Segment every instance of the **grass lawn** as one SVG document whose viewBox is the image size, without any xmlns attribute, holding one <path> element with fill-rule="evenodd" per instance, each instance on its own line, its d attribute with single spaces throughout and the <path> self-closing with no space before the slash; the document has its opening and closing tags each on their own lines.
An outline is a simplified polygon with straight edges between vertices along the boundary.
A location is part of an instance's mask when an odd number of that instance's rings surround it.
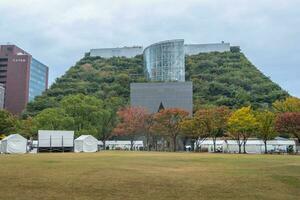
<svg viewBox="0 0 300 200">
<path fill-rule="evenodd" d="M 157 200 L 162 199 L 183 199 L 187 200 L 206 199 L 285 199 L 300 199 L 300 156 L 266 155 L 240 155 L 218 154 L 190 153 L 133 152 L 109 152 L 105 152 L 76 154 L 72 153 L 9 155 L 0 155 L 0 199 L 10 200 L 53 199 L 73 199 L 88 200 L 99 199 L 103 200 L 136 199 L 142 200 L 149 199 Z"/>
</svg>

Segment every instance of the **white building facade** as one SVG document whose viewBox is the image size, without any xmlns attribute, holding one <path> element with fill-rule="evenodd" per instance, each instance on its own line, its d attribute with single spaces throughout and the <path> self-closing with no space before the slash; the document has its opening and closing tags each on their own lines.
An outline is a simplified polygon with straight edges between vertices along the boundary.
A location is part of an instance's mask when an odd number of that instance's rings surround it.
<svg viewBox="0 0 300 200">
<path fill-rule="evenodd" d="M 111 48 L 105 48 L 91 49 L 90 52 L 90 56 L 93 57 L 99 56 L 100 57 L 104 58 L 119 57 L 123 57 L 130 58 L 134 57 L 138 55 L 142 55 L 143 53 L 143 47 L 141 46 L 134 46 L 132 47 Z"/>
<path fill-rule="evenodd" d="M 201 44 L 185 44 L 184 47 L 185 55 L 196 55 L 200 53 L 218 52 L 223 52 L 230 51 L 230 43 L 220 42 L 222 43 Z"/>
<path fill-rule="evenodd" d="M 142 46 L 132 46 L 131 47 L 127 47 L 105 48 L 101 48 L 91 49 L 89 53 L 91 57 L 95 57 L 98 56 L 103 58 L 122 57 L 130 58 L 134 57 L 138 55 L 142 55 L 144 50 Z M 230 43 L 224 42 L 223 41 L 219 43 L 194 44 L 184 44 L 183 47 L 183 51 L 185 55 L 195 55 L 200 53 L 219 52 L 223 52 L 230 51 Z M 176 41 L 180 41 L 178 40 L 168 40 L 162 42 L 156 43 L 149 46 L 154 51 L 158 51 L 163 48 L 167 48 L 171 49 L 172 45 L 177 44 Z M 176 47 L 177 48 L 173 48 L 173 51 L 179 52 L 180 48 Z M 181 52 L 177 54 L 181 57 Z M 150 54 L 155 55 L 155 52 Z M 149 51 L 150 53 L 150 50 L 148 50 L 145 52 Z M 160 59 L 155 59 L 158 60 Z"/>
</svg>

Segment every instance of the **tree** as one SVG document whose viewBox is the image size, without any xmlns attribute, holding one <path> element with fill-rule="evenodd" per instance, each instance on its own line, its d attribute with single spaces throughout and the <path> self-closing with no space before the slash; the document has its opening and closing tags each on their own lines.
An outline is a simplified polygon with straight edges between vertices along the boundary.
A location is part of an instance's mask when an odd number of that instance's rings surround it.
<svg viewBox="0 0 300 200">
<path fill-rule="evenodd" d="M 124 103 L 122 98 L 116 97 L 112 97 L 107 99 L 102 103 L 104 103 L 104 107 L 100 118 L 96 123 L 97 135 L 96 137 L 103 142 L 103 148 L 105 151 L 106 145 L 106 141 L 110 138 L 112 137 L 112 133 L 118 122 L 117 115 L 117 111 Z"/>
<path fill-rule="evenodd" d="M 18 121 L 17 118 L 12 115 L 12 114 L 5 110 L 0 110 L 0 134 L 8 135 L 15 132 L 17 129 L 17 125 Z"/>
<path fill-rule="evenodd" d="M 203 126 L 205 130 L 208 134 L 213 140 L 214 148 L 214 152 L 216 152 L 216 138 L 222 136 L 225 131 L 226 126 L 230 111 L 227 107 L 217 107 L 215 108 L 202 109 L 198 110 L 195 114 L 195 117 L 199 119 L 199 121 Z"/>
<path fill-rule="evenodd" d="M 285 113 L 279 114 L 276 120 L 276 128 L 278 132 L 288 133 L 297 138 L 299 143 L 300 143 L 300 112 L 289 112 Z"/>
<path fill-rule="evenodd" d="M 96 137 L 103 142 L 103 148 L 105 151 L 106 145 L 106 141 L 112 136 L 112 132 L 117 123 L 116 115 L 115 111 L 108 109 L 107 109 L 102 112 L 102 113 L 96 124 L 97 130 L 97 136 Z"/>
<path fill-rule="evenodd" d="M 154 137 L 156 136 L 155 133 L 154 133 L 152 128 L 154 124 L 154 115 L 152 114 L 147 114 L 145 124 L 145 129 L 144 133 L 145 131 L 146 143 L 146 147 L 149 152 L 151 149 L 151 145 L 152 147 L 150 140 L 151 142 L 151 138 L 152 140 L 154 139 L 156 143 L 157 141 L 155 137 L 155 140 Z M 157 144 L 155 144 L 155 148 L 157 148 Z"/>
<path fill-rule="evenodd" d="M 74 127 L 74 119 L 66 114 L 66 113 L 63 109 L 59 108 L 48 108 L 39 113 L 38 115 L 33 118 L 33 123 L 36 124 L 37 129 L 52 130 L 72 130 Z"/>
<path fill-rule="evenodd" d="M 275 123 L 276 115 L 273 113 L 269 111 L 264 111 L 260 112 L 257 112 L 255 117 L 256 117 L 258 125 L 257 132 L 257 137 L 263 140 L 265 147 L 265 154 L 267 154 L 267 141 L 273 139 L 277 136 L 277 133 L 275 129 Z"/>
<path fill-rule="evenodd" d="M 181 109 L 175 108 L 168 108 L 170 109 L 166 109 L 162 110 L 154 115 L 154 119 L 155 121 L 153 126 L 153 130 L 170 139 L 172 143 L 173 147 L 173 151 L 175 152 L 177 148 L 177 138 L 181 132 L 181 128 L 180 125 L 183 120 L 188 117 L 189 113 L 186 111 Z"/>
<path fill-rule="evenodd" d="M 21 120 L 19 122 L 19 126 L 18 128 L 21 135 L 28 139 L 32 137 L 35 138 L 37 137 L 37 132 L 38 130 L 34 120 L 32 119 L 34 118 L 28 117 L 27 119 Z"/>
<path fill-rule="evenodd" d="M 61 102 L 61 107 L 69 117 L 72 117 L 74 121 L 74 128 L 76 132 L 77 135 L 86 134 L 90 134 L 96 136 L 97 134 L 97 129 L 96 127 L 102 118 L 103 110 L 103 101 L 93 96 L 89 96 L 81 94 L 77 94 L 79 95 L 70 95 L 63 98 Z"/>
<path fill-rule="evenodd" d="M 198 148 L 198 144 L 197 142 L 200 137 L 203 141 L 205 139 L 210 136 L 213 140 L 214 146 L 214 152 L 216 152 L 216 138 L 222 136 L 225 130 L 230 112 L 230 110 L 226 107 L 210 107 L 212 108 L 207 108 L 199 109 L 194 115 L 194 117 L 183 121 L 181 125 L 183 132 L 194 139 L 196 139 L 197 148 Z"/>
<path fill-rule="evenodd" d="M 241 153 L 241 148 L 242 144 L 244 148 L 244 153 L 246 153 L 246 143 L 248 139 L 254 132 L 257 126 L 257 121 L 254 115 L 250 106 L 248 107 L 241 107 L 243 108 L 237 110 L 229 117 L 228 122 L 229 135 L 235 140 L 236 140 L 239 147 L 239 153 Z"/>
<path fill-rule="evenodd" d="M 131 142 L 131 148 L 129 149 L 133 150 L 133 142 L 136 136 L 139 135 L 143 134 L 146 128 L 146 126 L 147 118 L 148 114 L 145 108 L 139 107 L 132 107 L 128 106 L 128 107 L 121 108 L 117 113 L 118 116 L 120 120 L 116 127 L 113 131 L 114 135 L 119 136 L 128 136 Z"/>
<path fill-rule="evenodd" d="M 208 132 L 207 134 L 206 130 L 201 122 L 201 120 L 195 116 L 194 117 L 185 119 L 180 123 L 180 127 L 183 134 L 188 137 L 192 139 L 192 150 L 194 150 L 198 151 L 199 146 L 199 142 L 200 143 L 206 139 L 208 136 Z M 194 147 L 194 143 L 196 143 L 196 148 Z"/>
<path fill-rule="evenodd" d="M 282 101 L 278 100 L 273 103 L 273 107 L 275 111 L 283 113 L 284 112 L 300 112 L 300 99 L 295 97 L 289 97 Z"/>
</svg>

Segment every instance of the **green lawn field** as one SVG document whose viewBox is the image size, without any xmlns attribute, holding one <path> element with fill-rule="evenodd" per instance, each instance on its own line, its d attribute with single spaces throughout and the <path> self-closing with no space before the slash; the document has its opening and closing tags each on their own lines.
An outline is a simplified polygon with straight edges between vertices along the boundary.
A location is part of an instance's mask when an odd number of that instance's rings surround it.
<svg viewBox="0 0 300 200">
<path fill-rule="evenodd" d="M 134 199 L 145 200 L 171 199 L 175 200 L 180 199 L 190 200 L 201 199 L 274 199 L 282 200 L 293 199 L 300 199 L 300 156 L 274 155 L 240 155 L 218 154 L 192 153 L 133 152 L 113 152 L 109 151 L 94 153 L 66 153 L 11 155 L 0 155 L 0 199 L 10 200 L 55 199 L 93 200 L 98 199 L 105 200 L 120 199 L 129 200 Z"/>
</svg>

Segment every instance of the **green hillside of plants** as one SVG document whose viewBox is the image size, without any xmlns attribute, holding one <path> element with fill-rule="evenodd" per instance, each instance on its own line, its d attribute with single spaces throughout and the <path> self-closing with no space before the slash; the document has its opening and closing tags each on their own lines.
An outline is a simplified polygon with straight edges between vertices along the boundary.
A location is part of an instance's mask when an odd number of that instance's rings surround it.
<svg viewBox="0 0 300 200">
<path fill-rule="evenodd" d="M 198 55 L 186 57 L 186 80 L 190 80 L 193 82 L 194 94 L 194 108 L 225 105 L 233 108 L 237 108 L 242 106 L 251 105 L 255 108 L 264 107 L 268 106 L 276 100 L 285 98 L 288 94 L 259 71 L 255 66 L 251 64 L 243 54 L 238 52 L 228 52 L 220 53 L 214 52 L 212 53 L 203 53 Z M 81 93 L 87 95 L 91 95 L 104 100 L 113 97 L 118 97 L 124 106 L 129 103 L 129 95 L 130 91 L 129 84 L 132 82 L 145 82 L 146 80 L 143 74 L 143 57 L 139 56 L 132 58 L 115 58 L 106 59 L 98 57 L 92 57 L 86 56 L 69 69 L 62 77 L 58 78 L 52 86 L 41 96 L 36 98 L 33 102 L 29 103 L 23 116 L 33 116 L 46 108 L 50 108 L 58 106 L 59 102 L 64 96 Z"/>
</svg>

